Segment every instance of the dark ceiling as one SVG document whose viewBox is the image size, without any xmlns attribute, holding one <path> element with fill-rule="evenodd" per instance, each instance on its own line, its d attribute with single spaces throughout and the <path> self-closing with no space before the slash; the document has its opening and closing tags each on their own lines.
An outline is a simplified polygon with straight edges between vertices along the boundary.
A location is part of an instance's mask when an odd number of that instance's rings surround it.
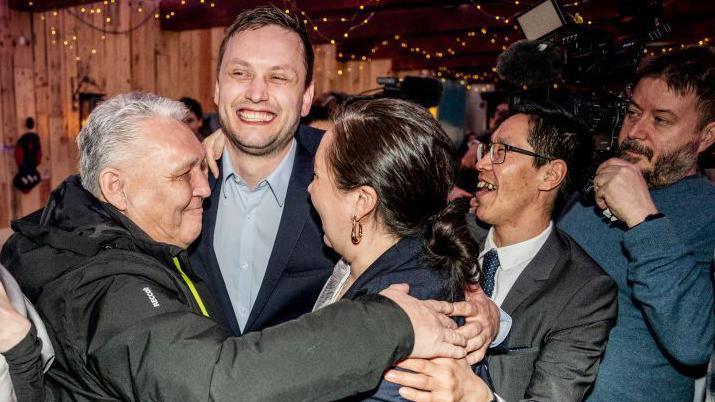
<svg viewBox="0 0 715 402">
<path fill-rule="evenodd" d="M 284 0 L 271 2 L 306 19 L 314 44 L 336 42 L 339 60 L 378 58 L 392 58 L 394 70 L 430 69 L 473 74 L 491 70 L 504 46 L 523 38 L 521 31 L 516 29 L 514 17 L 538 2 L 526 1 L 392 0 Z M 265 4 L 268 0 L 160 0 L 161 29 L 177 31 L 229 25 L 237 14 L 245 9 Z M 630 35 L 637 31 L 636 22 L 649 4 L 659 4 L 652 0 L 593 0 L 561 3 L 567 18 L 580 19 L 583 24 L 608 30 L 618 36 Z M 649 44 L 651 51 L 660 51 L 659 47 L 670 47 L 693 43 L 715 36 L 715 1 L 667 0 L 663 2 L 664 20 L 673 24 L 673 33 L 663 41 Z M 91 3 L 90 1 L 73 0 L 9 0 L 10 6 L 16 9 L 42 11 Z M 130 0 L 132 4 L 143 4 L 148 9 L 153 1 Z"/>
</svg>

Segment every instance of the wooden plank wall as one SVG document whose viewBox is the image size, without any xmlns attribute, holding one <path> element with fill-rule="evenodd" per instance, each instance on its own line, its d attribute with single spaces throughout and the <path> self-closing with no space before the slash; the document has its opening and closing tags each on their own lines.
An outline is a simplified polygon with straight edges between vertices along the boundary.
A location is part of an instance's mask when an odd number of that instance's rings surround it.
<svg viewBox="0 0 715 402">
<path fill-rule="evenodd" d="M 26 215 L 43 206 L 51 190 L 69 175 L 77 171 L 77 154 L 75 140 L 80 127 L 79 113 L 73 94 L 79 92 L 93 92 L 111 95 L 134 90 L 155 92 L 164 96 L 175 98 L 189 96 L 199 100 L 208 112 L 215 111 L 213 96 L 218 48 L 223 36 L 223 28 L 175 32 L 162 32 L 150 3 L 114 0 L 41 13 L 29 13 L 10 10 L 6 0 L 0 0 L 0 228 L 7 227 L 12 219 Z M 377 76 L 392 74 L 390 60 L 336 62 L 334 45 L 318 45 L 316 49 L 316 65 L 315 72 L 316 94 L 331 90 L 356 93 L 375 87 Z M 35 119 L 43 150 L 43 159 L 38 169 L 42 177 L 42 182 L 27 195 L 12 188 L 12 179 L 17 171 L 12 147 L 25 131 L 24 122 L 28 116 Z M 91 81 L 80 84 L 82 77 L 89 77 Z"/>
</svg>

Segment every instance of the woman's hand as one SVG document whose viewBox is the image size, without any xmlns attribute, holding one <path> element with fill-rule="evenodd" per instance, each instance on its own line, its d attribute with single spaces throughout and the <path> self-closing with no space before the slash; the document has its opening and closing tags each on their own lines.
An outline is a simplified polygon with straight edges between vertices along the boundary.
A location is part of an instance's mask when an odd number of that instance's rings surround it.
<svg viewBox="0 0 715 402">
<path fill-rule="evenodd" d="M 206 161 L 210 170 L 216 179 L 219 175 L 219 168 L 216 161 L 222 156 L 225 144 L 225 137 L 223 132 L 220 128 L 204 139 L 202 144 L 204 148 L 206 157 Z"/>
<path fill-rule="evenodd" d="M 28 333 L 31 327 L 30 321 L 15 310 L 10 302 L 3 285 L 0 282 L 0 323 L 3 323 L 0 326 L 0 353 L 4 353 L 16 346 Z"/>
<path fill-rule="evenodd" d="M 404 386 L 399 389 L 400 395 L 405 399 L 418 402 L 457 401 L 473 402 L 492 401 L 494 396 L 484 381 L 475 374 L 465 359 L 436 358 L 431 360 L 417 359 L 407 359 L 396 366 L 411 371 L 389 370 L 385 375 L 386 380 Z"/>
</svg>

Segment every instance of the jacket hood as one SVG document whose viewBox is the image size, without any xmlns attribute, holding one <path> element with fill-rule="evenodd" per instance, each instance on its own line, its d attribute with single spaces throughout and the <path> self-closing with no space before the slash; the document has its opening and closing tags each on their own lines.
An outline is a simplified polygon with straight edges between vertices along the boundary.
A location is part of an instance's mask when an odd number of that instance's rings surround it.
<svg viewBox="0 0 715 402">
<path fill-rule="evenodd" d="M 16 232 L 7 242 L 0 255 L 0 260 L 12 273 L 22 286 L 30 300 L 34 301 L 43 286 L 79 266 L 104 249 L 121 249 L 146 254 L 160 261 L 170 261 L 172 257 L 179 255 L 183 250 L 176 246 L 154 242 L 138 227 L 112 206 L 99 200 L 82 187 L 79 176 L 74 175 L 68 178 L 51 193 L 47 205 L 41 210 L 13 222 L 12 229 Z"/>
</svg>

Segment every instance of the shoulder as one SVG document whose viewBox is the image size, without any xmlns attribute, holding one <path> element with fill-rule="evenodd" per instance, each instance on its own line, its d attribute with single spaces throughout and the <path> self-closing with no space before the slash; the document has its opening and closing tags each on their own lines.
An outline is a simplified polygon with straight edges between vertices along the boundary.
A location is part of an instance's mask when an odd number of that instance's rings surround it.
<svg viewBox="0 0 715 402">
<path fill-rule="evenodd" d="M 580 294 L 589 293 L 608 294 L 615 299 L 617 288 L 616 282 L 584 251 L 582 247 L 567 234 L 558 228 L 550 241 L 557 243 L 551 245 L 561 248 L 560 253 L 566 260 L 559 270 L 552 275 L 553 279 L 559 283 L 561 289 L 569 289 L 573 292 Z"/>
<path fill-rule="evenodd" d="M 105 250 L 88 259 L 74 268 L 69 270 L 50 284 L 43 293 L 65 303 L 92 306 L 111 306 L 116 303 L 118 308 L 139 313 L 143 310 L 151 311 L 156 309 L 156 304 L 153 299 L 157 299 L 162 294 L 176 299 L 179 288 L 178 280 L 157 260 L 145 254 L 124 250 Z"/>
<path fill-rule="evenodd" d="M 652 195 L 659 210 L 667 216 L 678 232 L 693 236 L 692 240 L 698 241 L 697 236 L 715 234 L 711 229 L 715 221 L 715 216 L 712 212 L 715 208 L 715 186 L 700 175 L 684 179 L 668 187 L 653 191 Z"/>
<path fill-rule="evenodd" d="M 311 154 L 315 154 L 324 133 L 324 131 L 300 124 L 296 137 L 297 142 L 308 150 Z"/>
<path fill-rule="evenodd" d="M 448 281 L 444 274 L 434 267 L 423 263 L 419 264 L 411 264 L 408 266 L 404 266 L 397 270 L 385 273 L 376 279 L 372 285 L 376 288 L 372 293 L 376 293 L 394 284 L 404 283 L 410 286 L 409 294 L 414 297 L 421 300 L 431 299 L 438 300 L 445 300 L 449 299 Z"/>
<path fill-rule="evenodd" d="M 152 320 L 170 313 L 189 313 L 193 311 L 178 279 L 156 261 L 152 263 L 150 257 L 135 253 L 115 253 L 107 252 L 92 259 L 83 266 L 65 275 L 54 282 L 52 288 L 43 292 L 37 307 L 49 321 L 56 321 L 51 326 L 66 339 L 73 339 L 75 335 L 94 331 L 97 338 L 107 337 L 146 319 Z"/>
<path fill-rule="evenodd" d="M 556 219 L 558 227 L 569 233 L 577 232 L 583 229 L 583 225 L 602 224 L 603 216 L 595 206 L 592 200 L 584 198 L 580 193 L 577 193 L 569 199 L 559 215 Z"/>
</svg>

